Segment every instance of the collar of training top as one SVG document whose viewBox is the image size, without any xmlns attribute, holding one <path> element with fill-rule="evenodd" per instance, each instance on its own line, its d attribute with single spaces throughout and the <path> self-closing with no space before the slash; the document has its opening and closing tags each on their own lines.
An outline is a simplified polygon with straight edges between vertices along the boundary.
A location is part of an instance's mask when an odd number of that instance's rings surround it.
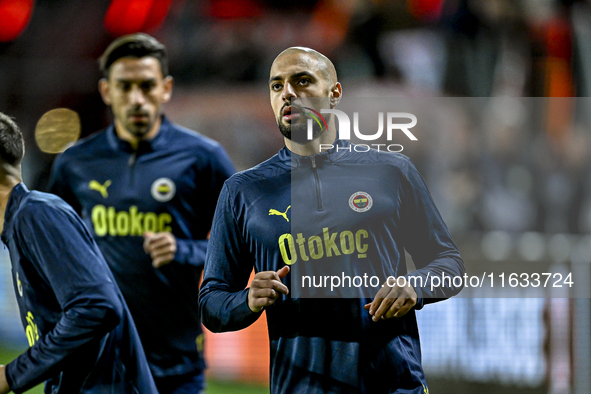
<svg viewBox="0 0 591 394">
<path fill-rule="evenodd" d="M 21 182 L 14 187 L 11 192 L 9 198 L 6 208 L 5 213 L 5 217 L 4 228 L 1 235 L 3 242 L 7 226 L 7 223 L 11 222 L 12 218 L 20 205 L 22 199 L 29 191 L 25 184 Z"/>
<path fill-rule="evenodd" d="M 290 163 L 291 168 L 297 168 L 301 166 L 311 166 L 313 158 L 316 163 L 318 163 L 324 160 L 328 160 L 331 162 L 335 162 L 341 158 L 346 152 L 350 151 L 350 142 L 346 140 L 342 140 L 336 139 L 331 148 L 320 153 L 310 156 L 301 156 L 292 152 L 285 146 L 279 151 L 278 155 L 281 161 Z"/>
<path fill-rule="evenodd" d="M 149 151 L 154 151 L 167 146 L 168 142 L 168 132 L 172 125 L 164 115 L 162 115 L 162 122 L 159 131 L 153 139 L 149 140 L 140 140 L 140 146 Z M 115 131 L 114 122 L 106 129 L 107 139 L 109 144 L 112 149 L 118 151 L 122 151 L 130 153 L 134 152 L 129 143 L 118 136 Z M 140 150 L 139 145 L 137 150 Z"/>
</svg>

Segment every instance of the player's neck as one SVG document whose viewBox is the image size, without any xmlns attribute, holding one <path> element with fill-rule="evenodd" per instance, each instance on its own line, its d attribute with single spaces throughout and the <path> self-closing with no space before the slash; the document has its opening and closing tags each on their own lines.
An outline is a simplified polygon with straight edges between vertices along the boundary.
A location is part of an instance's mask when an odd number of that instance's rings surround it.
<svg viewBox="0 0 591 394">
<path fill-rule="evenodd" d="M 20 174 L 20 165 L 18 168 L 7 166 L 0 166 L 0 233 L 3 231 L 5 214 L 6 209 L 9 199 L 10 195 L 12 191 L 16 185 L 22 182 L 22 178 Z"/>
<path fill-rule="evenodd" d="M 154 138 L 158 133 L 162 122 L 161 117 L 158 117 L 156 121 L 150 130 L 146 133 L 141 136 L 138 136 L 130 132 L 123 126 L 119 120 L 115 119 L 115 131 L 118 137 L 125 141 L 129 143 L 134 151 L 137 149 L 141 140 L 150 140 Z"/>
<path fill-rule="evenodd" d="M 288 149 L 292 152 L 300 156 L 311 156 L 317 154 L 321 152 L 321 145 L 328 145 L 333 144 L 336 138 L 336 130 L 334 124 L 330 123 L 327 131 L 323 133 L 317 138 L 311 141 L 307 141 L 306 143 L 302 144 L 293 141 L 287 138 L 284 138 L 285 144 Z"/>
</svg>

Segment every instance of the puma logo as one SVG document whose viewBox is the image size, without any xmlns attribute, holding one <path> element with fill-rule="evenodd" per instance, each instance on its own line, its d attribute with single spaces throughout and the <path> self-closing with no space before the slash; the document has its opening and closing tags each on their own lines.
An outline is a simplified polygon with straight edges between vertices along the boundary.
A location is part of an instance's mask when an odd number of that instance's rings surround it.
<svg viewBox="0 0 591 394">
<path fill-rule="evenodd" d="M 281 212 L 277 210 L 273 209 L 270 209 L 269 212 L 269 216 L 274 215 L 276 215 L 284 217 L 287 222 L 289 222 L 289 220 L 287 216 L 287 212 L 291 207 L 291 205 L 289 205 L 285 211 L 286 212 Z"/>
<path fill-rule="evenodd" d="M 97 180 L 93 180 L 89 182 L 89 187 L 91 190 L 95 190 L 99 192 L 102 196 L 103 198 L 107 198 L 108 196 L 107 188 L 111 185 L 111 180 L 107 180 L 103 185 L 96 181 Z"/>
</svg>

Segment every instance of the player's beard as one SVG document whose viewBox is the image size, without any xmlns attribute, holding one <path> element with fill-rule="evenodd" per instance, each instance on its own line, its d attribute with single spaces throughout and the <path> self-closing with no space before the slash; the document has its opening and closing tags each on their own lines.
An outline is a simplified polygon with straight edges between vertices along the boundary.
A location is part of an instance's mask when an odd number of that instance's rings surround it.
<svg viewBox="0 0 591 394">
<path fill-rule="evenodd" d="M 136 109 L 127 111 L 127 123 L 126 127 L 127 131 L 135 137 L 141 139 L 148 133 L 152 126 L 151 118 L 149 112 L 136 110 Z M 146 121 L 138 122 L 134 122 L 129 118 L 134 114 L 138 114 L 142 115 L 146 117 Z"/>
<path fill-rule="evenodd" d="M 133 123 L 128 125 L 127 130 L 128 132 L 136 138 L 141 140 L 148 132 L 149 128 L 148 125 L 142 124 L 137 124 Z"/>
<path fill-rule="evenodd" d="M 284 124 L 281 119 L 282 117 L 282 109 L 277 119 L 277 123 L 280 131 L 283 136 L 292 141 L 300 144 L 304 144 L 310 141 L 307 137 L 308 132 L 308 128 L 307 124 L 309 119 L 311 119 L 305 112 L 304 115 L 305 120 L 298 122 L 294 124 Z M 312 140 L 314 140 L 321 136 L 325 129 L 319 126 L 318 123 L 313 121 L 312 124 Z"/>
</svg>

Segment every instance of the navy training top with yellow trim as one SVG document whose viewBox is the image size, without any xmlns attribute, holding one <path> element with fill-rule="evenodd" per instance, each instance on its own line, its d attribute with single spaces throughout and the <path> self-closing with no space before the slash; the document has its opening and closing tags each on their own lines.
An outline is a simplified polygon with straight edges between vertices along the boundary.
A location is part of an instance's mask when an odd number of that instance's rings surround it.
<svg viewBox="0 0 591 394">
<path fill-rule="evenodd" d="M 453 296 L 462 289 L 450 283 L 432 290 L 429 286 L 415 288 L 419 298 L 416 307 L 403 317 L 373 322 L 363 307 L 372 298 L 343 298 L 295 297 L 294 274 L 298 266 L 331 265 L 355 268 L 359 263 L 370 261 L 374 264 L 359 264 L 398 277 L 407 274 L 404 249 L 410 253 L 417 269 L 412 275 L 425 278 L 435 275 L 463 276 L 463 261 L 419 173 L 405 155 L 377 151 L 357 152 L 349 142 L 338 140 L 332 149 L 311 157 L 297 156 L 284 147 L 277 155 L 252 169 L 236 174 L 226 182 L 218 203 L 209 245 L 200 297 L 200 310 L 204 326 L 215 332 L 238 330 L 251 325 L 261 314 L 250 311 L 247 302 L 249 272 L 276 271 L 289 263 L 293 269 L 283 281 L 290 289 L 290 293 L 279 298 L 274 305 L 266 308 L 271 351 L 270 386 L 272 393 L 424 393 L 428 390 L 421 364 L 420 344 L 415 314 L 424 304 Z"/>
<path fill-rule="evenodd" d="M 89 393 L 112 394 L 127 393 L 132 394 L 157 392 L 139 337 L 127 306 L 103 257 L 88 230 L 73 209 L 60 198 L 50 194 L 27 190 L 22 182 L 12 190 L 6 210 L 2 240 L 8 248 L 12 265 L 12 276 L 21 317 L 30 346 L 28 350 L 6 366 L 7 381 L 13 392 L 20 393 L 46 380 L 45 393 Z"/>
<path fill-rule="evenodd" d="M 136 324 L 154 376 L 158 377 L 192 375 L 204 369 L 202 332 L 198 312 L 198 286 L 204 263 L 207 241 L 218 196 L 224 182 L 235 170 L 220 144 L 191 130 L 173 124 L 163 117 L 159 133 L 150 141 L 141 140 L 135 152 L 130 145 L 116 135 L 113 125 L 80 141 L 60 155 L 55 161 L 50 184 L 51 191 L 59 195 L 77 210 L 92 232 L 124 295 Z M 177 251 L 173 262 L 158 269 L 153 268 L 151 258 L 143 249 L 143 235 L 145 231 L 170 231 L 177 239 Z"/>
</svg>

